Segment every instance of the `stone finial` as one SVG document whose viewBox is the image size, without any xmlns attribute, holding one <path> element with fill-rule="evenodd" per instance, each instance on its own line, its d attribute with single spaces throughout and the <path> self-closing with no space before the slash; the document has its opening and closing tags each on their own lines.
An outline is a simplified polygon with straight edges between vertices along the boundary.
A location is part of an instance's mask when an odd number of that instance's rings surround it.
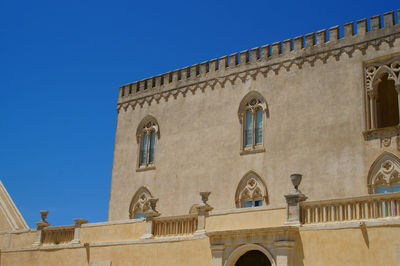
<svg viewBox="0 0 400 266">
<path fill-rule="evenodd" d="M 210 211 L 214 210 L 213 209 L 207 202 L 210 194 L 212 193 L 210 192 L 200 192 L 200 194 L 202 201 L 196 208 L 198 213 L 198 220 L 197 231 L 196 229 L 195 235 L 200 235 L 205 233 L 205 229 L 206 217 L 208 217 Z"/>
<path fill-rule="evenodd" d="M 295 192 L 301 192 L 298 190 L 298 186 L 300 185 L 302 179 L 302 175 L 300 174 L 291 174 L 290 178 L 295 190 Z"/>
<path fill-rule="evenodd" d="M 305 201 L 307 198 L 298 188 L 300 184 L 302 179 L 302 175 L 300 174 L 291 174 L 290 178 L 294 187 L 293 191 L 285 195 L 284 194 L 287 204 L 287 219 L 285 224 L 292 225 L 300 225 L 300 202 Z"/>
<path fill-rule="evenodd" d="M 200 211 L 204 211 L 208 212 L 214 209 L 212 207 L 207 203 L 209 196 L 212 193 L 210 192 L 200 192 L 200 194 L 202 201 L 197 208 Z"/>
<path fill-rule="evenodd" d="M 40 211 L 40 212 L 42 220 L 36 223 L 38 231 L 39 230 L 40 230 L 44 228 L 49 226 L 50 225 L 46 220 L 47 216 L 49 212 L 45 210 L 44 210 Z"/>
<path fill-rule="evenodd" d="M 41 216 L 42 220 L 42 221 L 46 222 L 47 214 L 48 216 L 49 211 L 44 210 L 40 211 Z"/>
</svg>

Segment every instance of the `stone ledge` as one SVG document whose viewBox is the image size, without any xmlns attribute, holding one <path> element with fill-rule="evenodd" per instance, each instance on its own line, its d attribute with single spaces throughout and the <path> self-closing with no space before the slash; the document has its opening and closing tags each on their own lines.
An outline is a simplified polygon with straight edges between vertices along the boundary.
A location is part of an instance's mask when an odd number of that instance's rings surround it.
<svg viewBox="0 0 400 266">
<path fill-rule="evenodd" d="M 376 129 L 367 130 L 363 132 L 364 139 L 367 141 L 369 140 L 378 139 L 387 138 L 400 135 L 400 125 L 396 125 L 398 126 L 394 126 Z"/>
</svg>

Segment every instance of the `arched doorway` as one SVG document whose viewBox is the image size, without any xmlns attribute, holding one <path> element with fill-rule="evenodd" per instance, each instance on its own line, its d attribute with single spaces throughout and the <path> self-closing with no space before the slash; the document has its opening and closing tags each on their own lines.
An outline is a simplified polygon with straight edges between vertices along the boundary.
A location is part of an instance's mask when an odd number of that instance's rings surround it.
<svg viewBox="0 0 400 266">
<path fill-rule="evenodd" d="M 266 255 L 262 252 L 258 250 L 250 250 L 244 254 L 236 261 L 235 266 L 271 266 L 271 263 Z"/>
<path fill-rule="evenodd" d="M 274 259 L 270 252 L 264 247 L 258 244 L 246 244 L 236 247 L 228 257 L 223 266 L 248 266 L 246 265 L 253 266 L 276 266 Z"/>
</svg>

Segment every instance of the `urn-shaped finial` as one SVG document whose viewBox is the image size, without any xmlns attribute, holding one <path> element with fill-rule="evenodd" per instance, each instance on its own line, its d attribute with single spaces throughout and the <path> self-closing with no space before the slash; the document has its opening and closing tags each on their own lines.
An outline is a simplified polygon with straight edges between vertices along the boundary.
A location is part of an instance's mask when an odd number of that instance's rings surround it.
<svg viewBox="0 0 400 266">
<path fill-rule="evenodd" d="M 42 221 L 46 222 L 46 219 L 49 212 L 45 210 L 44 210 L 40 211 L 41 216 L 42 220 Z"/>
<path fill-rule="evenodd" d="M 300 184 L 302 179 L 302 175 L 300 174 L 291 174 L 290 178 L 294 187 L 297 192 L 298 190 L 298 188 Z"/>
<path fill-rule="evenodd" d="M 212 193 L 210 192 L 200 192 L 201 198 L 204 205 L 207 205 L 207 202 L 209 198 L 209 195 Z"/>
</svg>

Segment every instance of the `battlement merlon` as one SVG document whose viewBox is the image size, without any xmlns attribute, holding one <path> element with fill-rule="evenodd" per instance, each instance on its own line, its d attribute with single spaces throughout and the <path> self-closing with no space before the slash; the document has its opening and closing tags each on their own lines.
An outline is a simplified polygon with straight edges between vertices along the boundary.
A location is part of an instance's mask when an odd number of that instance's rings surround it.
<svg viewBox="0 0 400 266">
<path fill-rule="evenodd" d="M 381 15 L 369 17 L 369 31 L 367 25 L 368 19 L 360 19 L 356 23 L 352 22 L 343 25 L 343 37 L 340 39 L 340 27 L 336 26 L 326 29 L 271 44 L 266 45 L 204 62 L 121 86 L 119 90 L 117 109 L 132 107 L 133 109 L 138 104 L 142 106 L 145 102 L 150 104 L 152 100 L 158 101 L 162 98 L 171 95 L 175 95 L 177 89 L 182 89 L 184 94 L 193 89 L 199 87 L 203 90 L 206 85 L 215 86 L 216 80 L 236 74 L 245 73 L 252 75 L 261 69 L 266 73 L 271 70 L 277 74 L 281 68 L 289 70 L 292 64 L 298 65 L 307 62 L 311 64 L 317 59 L 326 61 L 328 56 L 335 56 L 338 61 L 340 56 L 344 52 L 351 56 L 355 48 L 360 49 L 364 53 L 368 46 L 376 40 L 383 39 L 387 42 L 394 42 L 395 38 L 400 38 L 400 9 L 396 11 L 391 11 L 383 14 L 383 25 L 381 25 Z M 395 14 L 399 18 L 395 25 Z M 355 35 L 355 26 L 357 31 Z"/>
</svg>

